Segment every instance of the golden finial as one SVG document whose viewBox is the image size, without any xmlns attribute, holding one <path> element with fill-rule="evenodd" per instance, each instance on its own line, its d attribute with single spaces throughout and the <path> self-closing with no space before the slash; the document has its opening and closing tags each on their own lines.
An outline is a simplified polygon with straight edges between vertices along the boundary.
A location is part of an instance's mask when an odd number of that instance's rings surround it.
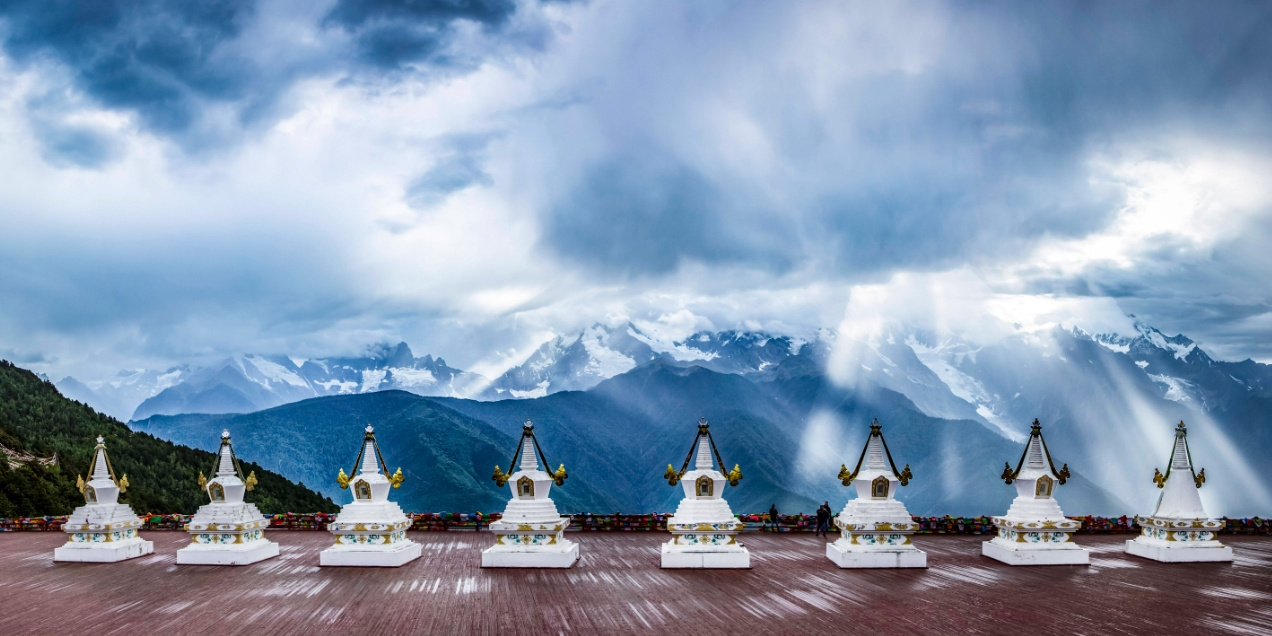
<svg viewBox="0 0 1272 636">
<path fill-rule="evenodd" d="M 1161 473 L 1159 469 L 1155 469 L 1155 473 L 1153 477 L 1153 481 L 1159 489 L 1163 488 L 1166 481 L 1166 476 Z"/>
<path fill-rule="evenodd" d="M 743 478 L 743 475 L 740 469 L 739 465 L 735 464 L 734 468 L 725 476 L 731 486 L 737 486 L 739 480 Z"/>
<path fill-rule="evenodd" d="M 207 480 L 203 473 L 200 471 L 197 482 L 200 489 L 206 489 L 207 484 Z"/>
<path fill-rule="evenodd" d="M 254 471 L 252 471 L 247 478 L 244 483 L 247 491 L 253 491 L 258 482 L 256 477 Z"/>
<path fill-rule="evenodd" d="M 509 475 L 504 473 L 498 465 L 496 465 L 493 475 L 493 479 L 498 487 L 503 487 L 508 482 Z"/>
<path fill-rule="evenodd" d="M 120 493 L 125 493 L 130 485 L 126 474 L 124 474 L 118 482 L 118 486 Z"/>
<path fill-rule="evenodd" d="M 568 475 L 565 468 L 563 464 L 560 464 L 558 469 L 552 475 L 554 479 L 555 484 L 562 487 Z"/>
<path fill-rule="evenodd" d="M 347 489 L 351 478 L 346 474 L 342 467 L 336 479 L 338 484 L 341 489 Z"/>
<path fill-rule="evenodd" d="M 900 475 L 898 475 L 899 482 L 903 487 L 907 485 L 912 476 L 911 470 L 908 464 L 906 464 Z"/>
<path fill-rule="evenodd" d="M 671 464 L 669 464 L 664 474 L 664 478 L 668 480 L 669 485 L 675 486 L 679 482 L 682 475 L 675 470 Z"/>
<path fill-rule="evenodd" d="M 400 466 L 393 475 L 389 477 L 389 481 L 395 489 L 399 488 L 405 479 Z"/>
<path fill-rule="evenodd" d="M 82 495 L 86 492 L 87 485 L 82 476 L 83 475 L 79 475 L 77 479 L 76 487 Z"/>
<path fill-rule="evenodd" d="M 1203 467 L 1196 475 L 1194 480 L 1197 488 L 1200 488 L 1204 484 L 1206 480 L 1204 468 Z"/>
<path fill-rule="evenodd" d="M 1012 484 L 1015 478 L 1014 471 L 1011 469 L 1010 464 L 1005 462 L 1005 467 L 1001 477 L 1005 482 L 1008 485 Z"/>
</svg>

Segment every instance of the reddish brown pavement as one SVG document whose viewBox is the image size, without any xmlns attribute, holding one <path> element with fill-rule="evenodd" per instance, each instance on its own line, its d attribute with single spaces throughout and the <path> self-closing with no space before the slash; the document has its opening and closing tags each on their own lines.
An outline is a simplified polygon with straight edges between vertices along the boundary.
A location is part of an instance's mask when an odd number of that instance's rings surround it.
<svg viewBox="0 0 1272 636">
<path fill-rule="evenodd" d="M 156 554 L 117 564 L 54 564 L 51 551 L 65 539 L 58 533 L 8 533 L 0 535 L 0 630 L 7 634 L 413 634 L 624 634 L 628 633 L 763 634 L 1129 634 L 1272 633 L 1272 539 L 1257 537 L 1224 537 L 1237 553 L 1234 564 L 1161 564 L 1123 554 L 1124 535 L 1080 535 L 1078 541 L 1093 550 L 1091 566 L 1010 567 L 980 556 L 980 536 L 918 536 L 914 543 L 928 553 L 929 570 L 841 571 L 824 557 L 824 540 L 808 535 L 744 534 L 754 564 L 750 571 L 666 571 L 659 568 L 660 533 L 570 533 L 581 546 L 581 561 L 570 570 L 481 570 L 479 553 L 490 541 L 489 533 L 410 533 L 424 548 L 422 558 L 399 569 L 319 568 L 317 553 L 332 541 L 326 532 L 272 531 L 266 536 L 282 545 L 281 557 L 245 567 L 176 566 L 174 551 L 189 541 L 184 532 L 144 532 L 155 544 Z"/>
</svg>

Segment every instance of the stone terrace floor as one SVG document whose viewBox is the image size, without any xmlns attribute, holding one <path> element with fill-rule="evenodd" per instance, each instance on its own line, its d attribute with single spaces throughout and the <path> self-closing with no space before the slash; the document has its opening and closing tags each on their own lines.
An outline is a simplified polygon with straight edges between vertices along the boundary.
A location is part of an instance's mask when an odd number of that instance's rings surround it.
<svg viewBox="0 0 1272 636">
<path fill-rule="evenodd" d="M 318 552 L 332 542 L 327 532 L 270 530 L 267 537 L 281 544 L 282 556 L 246 567 L 176 566 L 175 551 L 189 540 L 184 532 L 144 532 L 155 544 L 156 554 L 117 564 L 54 564 L 51 551 L 65 539 L 61 533 L 0 533 L 0 629 L 6 634 L 410 634 L 747 634 L 1129 634 L 1272 633 L 1272 540 L 1265 537 L 1224 537 L 1237 556 L 1234 564 L 1162 564 L 1123 554 L 1124 535 L 1079 535 L 1078 542 L 1093 550 L 1091 566 L 1011 567 L 980 556 L 981 535 L 916 536 L 915 544 L 928 553 L 929 570 L 840 570 L 824 557 L 824 540 L 810 535 L 745 534 L 742 540 L 753 553 L 750 571 L 664 571 L 659 568 L 660 533 L 570 533 L 581 546 L 581 560 L 570 570 L 481 570 L 479 553 L 490 541 L 489 533 L 409 533 L 424 549 L 424 557 L 399 569 L 318 568 Z"/>
</svg>

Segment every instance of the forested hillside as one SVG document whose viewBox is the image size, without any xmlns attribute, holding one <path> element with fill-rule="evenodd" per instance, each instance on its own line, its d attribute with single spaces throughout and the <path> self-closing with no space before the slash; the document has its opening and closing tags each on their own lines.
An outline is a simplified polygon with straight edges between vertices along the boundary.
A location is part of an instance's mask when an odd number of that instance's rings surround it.
<svg viewBox="0 0 1272 636">
<path fill-rule="evenodd" d="M 132 432 L 125 424 L 62 396 L 53 385 L 6 361 L 0 361 L 0 444 L 11 450 L 39 457 L 57 456 L 59 465 L 46 467 L 32 461 L 11 469 L 8 462 L 0 460 L 0 516 L 7 517 L 67 514 L 84 501 L 75 486 L 77 476 L 86 473 L 97 436 L 103 435 L 116 475 L 128 475 L 130 486 L 121 499 L 139 513 L 192 513 L 207 500 L 196 484 L 199 471 L 209 474 L 215 466 L 213 453 L 173 444 L 145 433 Z M 243 471 L 255 471 L 260 484 L 247 497 L 266 513 L 293 511 L 335 511 L 334 503 L 318 493 L 248 461 L 243 461 Z"/>
</svg>

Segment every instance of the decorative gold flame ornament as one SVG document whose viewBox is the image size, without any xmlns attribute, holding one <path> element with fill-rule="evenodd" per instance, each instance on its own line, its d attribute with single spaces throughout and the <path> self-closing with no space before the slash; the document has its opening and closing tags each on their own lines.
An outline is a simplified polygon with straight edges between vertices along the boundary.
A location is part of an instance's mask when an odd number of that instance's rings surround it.
<svg viewBox="0 0 1272 636">
<path fill-rule="evenodd" d="M 1155 473 L 1153 479 L 1153 483 L 1155 483 L 1159 489 L 1163 489 L 1166 481 L 1165 475 L 1162 474 L 1159 469 L 1155 469 Z"/>
<path fill-rule="evenodd" d="M 1004 480 L 1007 485 L 1011 485 L 1014 481 L 1015 473 L 1008 462 L 1005 462 L 1005 467 L 1003 472 L 1000 477 Z"/>
<path fill-rule="evenodd" d="M 898 474 L 898 478 L 901 486 L 907 486 L 909 481 L 913 476 L 911 470 L 907 463 L 904 468 L 900 474 Z"/>
<path fill-rule="evenodd" d="M 88 485 L 80 474 L 77 479 L 76 486 L 80 493 L 84 494 Z"/>
<path fill-rule="evenodd" d="M 507 482 L 510 476 L 502 471 L 499 465 L 496 465 L 492 478 L 498 487 L 503 487 Z"/>
<path fill-rule="evenodd" d="M 565 468 L 563 464 L 560 464 L 558 469 L 553 474 L 554 481 L 556 485 L 561 486 L 563 485 L 568 476 Z"/>
<path fill-rule="evenodd" d="M 258 482 L 256 477 L 254 471 L 252 471 L 244 482 L 247 491 L 253 491 Z"/>
<path fill-rule="evenodd" d="M 671 464 L 669 464 L 663 478 L 668 480 L 669 485 L 675 486 L 679 482 L 683 475 L 683 473 L 676 471 Z"/>
<path fill-rule="evenodd" d="M 349 485 L 351 479 L 345 472 L 342 467 L 336 479 L 337 483 L 341 489 L 347 489 Z"/>
<path fill-rule="evenodd" d="M 405 478 L 400 467 L 396 471 L 392 476 L 388 478 L 389 482 L 392 484 L 392 488 L 396 489 L 400 487 L 403 482 L 404 482 Z"/>
<path fill-rule="evenodd" d="M 124 474 L 121 479 L 117 483 L 120 493 L 125 493 L 130 485 L 126 474 Z"/>
<path fill-rule="evenodd" d="M 1203 467 L 1197 474 L 1194 478 L 1195 484 L 1197 488 L 1201 488 L 1206 481 L 1205 472 Z"/>
<path fill-rule="evenodd" d="M 200 470 L 197 482 L 200 489 L 205 491 L 208 481 L 204 474 Z"/>
<path fill-rule="evenodd" d="M 726 477 L 730 486 L 737 486 L 740 479 L 742 479 L 743 475 L 738 464 L 735 464 L 734 468 L 727 473 Z"/>
</svg>

